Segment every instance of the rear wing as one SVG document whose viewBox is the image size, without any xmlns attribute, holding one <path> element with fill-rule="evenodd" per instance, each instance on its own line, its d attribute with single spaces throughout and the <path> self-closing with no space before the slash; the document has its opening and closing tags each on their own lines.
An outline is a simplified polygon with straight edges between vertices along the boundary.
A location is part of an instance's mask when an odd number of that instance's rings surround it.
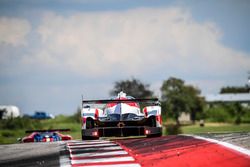
<svg viewBox="0 0 250 167">
<path fill-rule="evenodd" d="M 159 102 L 158 98 L 152 98 L 148 99 L 115 99 L 99 100 L 82 100 L 82 107 L 85 104 L 100 104 L 115 103 L 127 103 L 134 102 L 147 104 L 156 105 L 160 106 L 160 100 Z"/>
<path fill-rule="evenodd" d="M 69 129 L 50 129 L 48 130 L 29 130 L 25 131 L 25 133 L 29 133 L 38 132 L 66 132 L 71 130 Z"/>
</svg>

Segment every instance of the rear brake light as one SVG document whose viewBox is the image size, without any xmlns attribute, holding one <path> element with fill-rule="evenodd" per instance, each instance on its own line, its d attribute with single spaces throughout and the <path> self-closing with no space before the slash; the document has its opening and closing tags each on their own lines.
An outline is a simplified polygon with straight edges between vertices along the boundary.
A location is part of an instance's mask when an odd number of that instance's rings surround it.
<svg viewBox="0 0 250 167">
<path fill-rule="evenodd" d="M 92 136 L 98 136 L 98 132 L 96 131 L 94 132 L 92 132 Z"/>
<path fill-rule="evenodd" d="M 151 131 L 147 129 L 145 131 L 145 135 L 147 135 L 151 133 Z"/>
</svg>

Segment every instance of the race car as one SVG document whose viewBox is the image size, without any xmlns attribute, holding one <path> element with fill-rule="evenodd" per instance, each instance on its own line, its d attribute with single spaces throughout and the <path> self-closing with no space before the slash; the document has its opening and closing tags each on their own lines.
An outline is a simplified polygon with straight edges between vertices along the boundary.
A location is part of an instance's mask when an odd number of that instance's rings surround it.
<svg viewBox="0 0 250 167">
<path fill-rule="evenodd" d="M 61 132 L 70 131 L 70 129 L 54 129 L 50 130 L 29 130 L 25 132 L 27 133 L 31 133 L 31 134 L 19 140 L 24 143 L 31 142 L 52 142 L 57 141 L 72 140 L 72 137 L 69 135 L 65 135 L 58 132 Z"/>
<path fill-rule="evenodd" d="M 100 137 L 109 137 L 114 136 L 118 137 L 133 136 L 145 136 L 149 137 L 160 136 L 162 135 L 162 127 L 161 108 L 159 100 L 157 98 L 145 99 L 138 99 L 128 96 L 124 92 L 120 92 L 116 97 L 106 100 L 82 100 L 81 118 L 82 118 L 82 140 L 91 139 L 97 139 Z"/>
</svg>

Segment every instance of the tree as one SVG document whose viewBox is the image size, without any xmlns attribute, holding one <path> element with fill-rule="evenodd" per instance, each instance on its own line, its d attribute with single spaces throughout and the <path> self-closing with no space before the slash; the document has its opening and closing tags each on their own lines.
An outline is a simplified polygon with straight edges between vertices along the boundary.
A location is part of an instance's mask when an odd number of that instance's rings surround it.
<svg viewBox="0 0 250 167">
<path fill-rule="evenodd" d="M 235 115 L 236 119 L 235 120 L 235 124 L 239 125 L 240 124 L 242 120 L 242 116 L 244 115 L 244 111 L 245 112 L 243 107 L 240 103 L 236 102 L 232 105 L 234 105 Z"/>
<path fill-rule="evenodd" d="M 122 91 L 126 93 L 128 95 L 132 96 L 136 98 L 146 98 L 151 97 L 153 96 L 153 92 L 149 89 L 149 84 L 145 84 L 140 81 L 140 80 L 133 78 L 130 80 L 123 80 L 115 82 L 113 90 L 110 91 L 110 95 L 114 96 L 118 94 L 118 93 Z"/>
<path fill-rule="evenodd" d="M 201 92 L 199 89 L 189 85 L 184 85 L 184 92 L 186 96 L 186 98 L 187 112 L 190 112 L 191 116 L 191 119 L 194 124 L 195 121 L 197 112 L 203 112 L 203 108 L 205 104 L 205 98 L 200 96 Z M 203 117 L 202 119 L 204 119 Z"/>
<path fill-rule="evenodd" d="M 183 112 L 190 113 L 192 121 L 195 121 L 196 113 L 196 112 L 201 111 L 203 111 L 204 102 L 204 98 L 200 97 L 200 90 L 190 85 L 185 85 L 184 81 L 180 79 L 172 77 L 168 78 L 170 79 L 164 81 L 162 87 L 161 86 L 162 97 L 162 101 L 163 105 L 167 111 L 172 112 L 173 116 L 176 121 L 177 125 L 179 125 L 179 117 L 182 111 Z"/>
<path fill-rule="evenodd" d="M 250 90 L 247 84 L 246 86 L 242 86 L 238 87 L 234 86 L 230 87 L 231 86 L 223 87 L 221 88 L 220 93 L 220 94 L 229 93 L 248 93 Z"/>
</svg>

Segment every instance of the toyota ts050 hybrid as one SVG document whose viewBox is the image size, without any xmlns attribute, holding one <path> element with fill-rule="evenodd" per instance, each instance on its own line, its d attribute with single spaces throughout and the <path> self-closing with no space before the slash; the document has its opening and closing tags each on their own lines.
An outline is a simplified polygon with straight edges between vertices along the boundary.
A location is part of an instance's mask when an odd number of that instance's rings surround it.
<svg viewBox="0 0 250 167">
<path fill-rule="evenodd" d="M 145 136 L 149 137 L 160 136 L 162 135 L 162 128 L 161 109 L 160 102 L 156 99 L 138 99 L 128 96 L 124 93 L 120 92 L 117 97 L 112 98 L 107 100 L 82 100 L 82 108 L 81 112 L 82 122 L 82 139 L 97 139 L 100 137 L 106 137 L 117 136 L 121 137 L 126 136 Z"/>
<path fill-rule="evenodd" d="M 19 138 L 20 142 L 25 142 L 23 143 L 30 142 L 50 142 L 59 141 L 68 140 L 72 140 L 72 137 L 69 135 L 65 135 L 58 132 L 66 131 L 70 131 L 70 129 L 54 129 L 50 130 L 29 130 L 25 132 L 28 133 L 32 133 L 28 135 L 21 139 L 20 140 Z"/>
</svg>

